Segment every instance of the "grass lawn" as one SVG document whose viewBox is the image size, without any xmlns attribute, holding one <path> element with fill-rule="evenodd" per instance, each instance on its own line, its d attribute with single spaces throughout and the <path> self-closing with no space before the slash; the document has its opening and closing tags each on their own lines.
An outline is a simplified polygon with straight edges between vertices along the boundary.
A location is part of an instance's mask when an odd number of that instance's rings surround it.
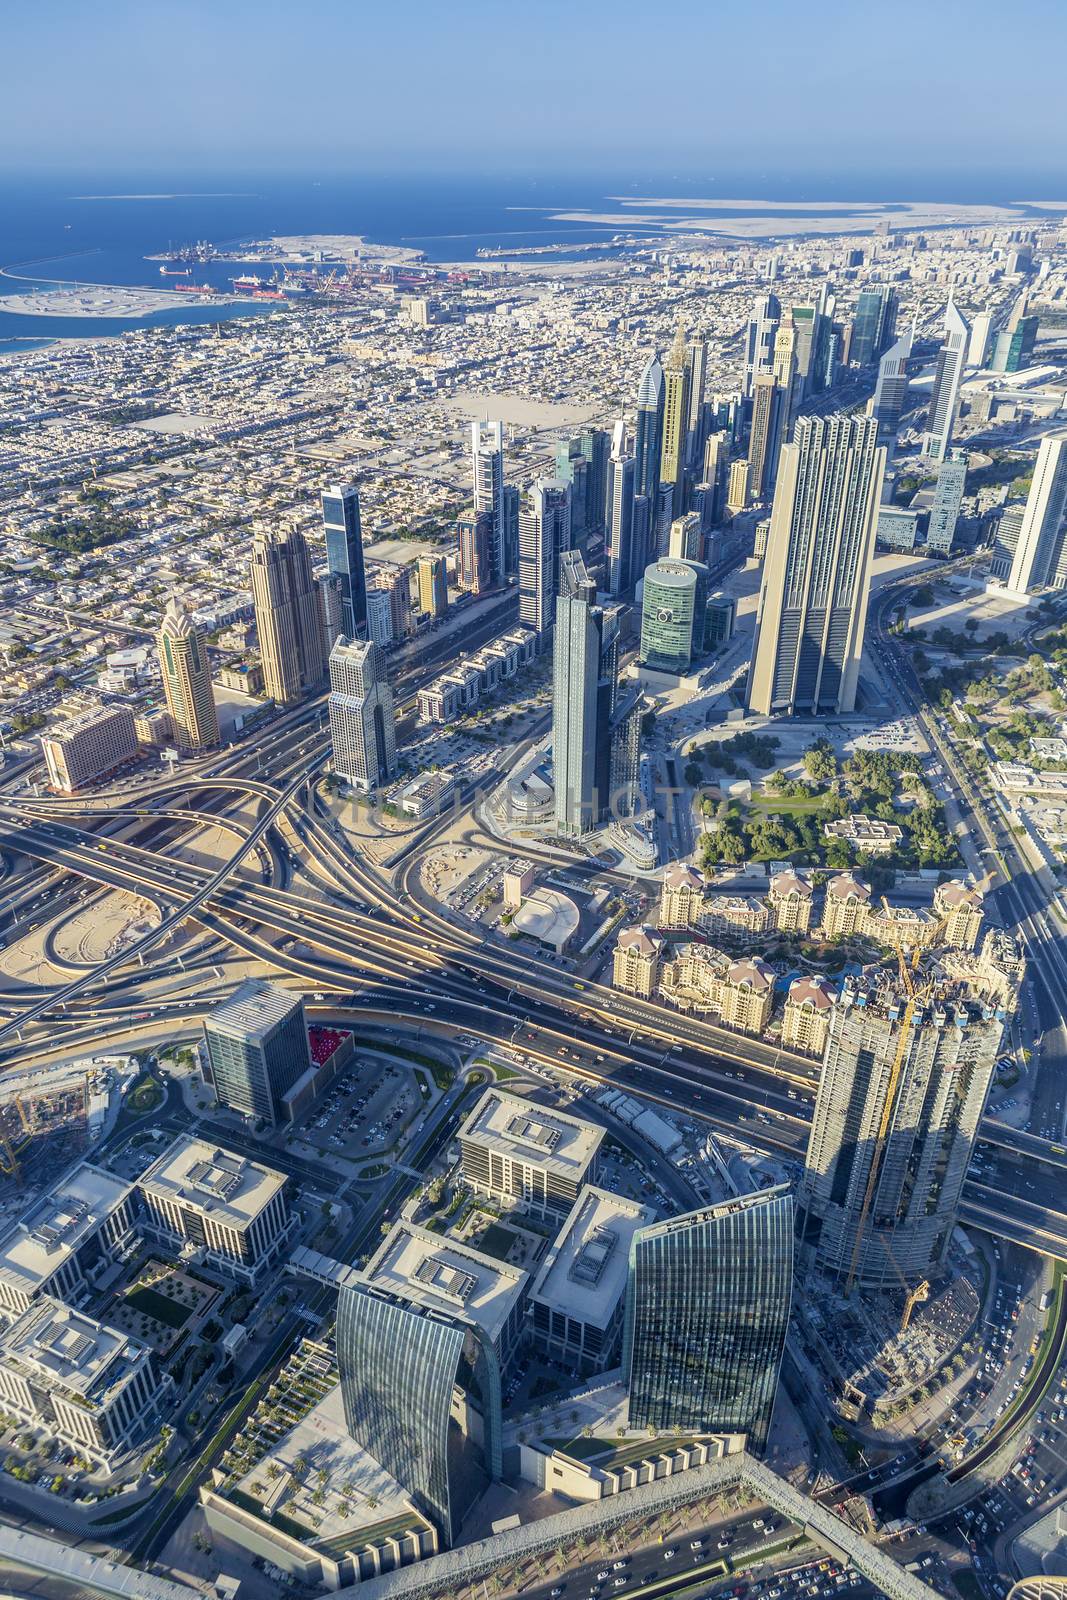
<svg viewBox="0 0 1067 1600">
<path fill-rule="evenodd" d="M 480 1251 L 500 1260 L 506 1259 L 517 1237 L 514 1231 L 493 1221 L 489 1226 L 479 1241 L 476 1248 Z"/>
<path fill-rule="evenodd" d="M 773 796 L 754 795 L 749 803 L 749 809 L 768 815 L 812 815 L 821 812 L 825 806 L 825 798 L 821 796 L 814 796 L 810 798 L 793 798 Z"/>
<path fill-rule="evenodd" d="M 192 1313 L 192 1308 L 178 1303 L 148 1286 L 142 1285 L 135 1288 L 125 1296 L 126 1303 L 134 1310 L 142 1313 L 171 1328 L 182 1328 Z"/>
</svg>

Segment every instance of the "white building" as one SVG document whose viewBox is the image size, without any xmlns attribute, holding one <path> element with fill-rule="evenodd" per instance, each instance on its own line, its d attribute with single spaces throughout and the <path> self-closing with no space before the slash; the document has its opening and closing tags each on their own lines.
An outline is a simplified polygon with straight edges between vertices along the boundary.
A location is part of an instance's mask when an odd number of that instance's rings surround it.
<svg viewBox="0 0 1067 1600">
<path fill-rule="evenodd" d="M 252 1284 L 279 1255 L 290 1235 L 291 1225 L 287 1196 L 288 1180 L 285 1174 L 185 1134 L 175 1141 L 138 1181 L 145 1209 L 144 1230 L 160 1237 L 171 1249 L 202 1258 L 222 1273 Z"/>
<path fill-rule="evenodd" d="M 558 1215 L 570 1209 L 584 1183 L 596 1181 L 599 1149 L 606 1133 L 603 1128 L 553 1109 L 549 1110 L 498 1088 L 491 1088 L 483 1096 L 460 1131 L 463 1178 L 476 1189 L 503 1204 L 520 1204 L 535 1212 Z"/>
<path fill-rule="evenodd" d="M 353 787 L 365 791 L 377 789 L 394 775 L 396 768 L 395 722 L 393 699 L 378 646 L 372 640 L 347 642 L 339 638 L 331 651 L 329 661 L 331 689 L 328 702 L 334 771 Z"/>
<path fill-rule="evenodd" d="M 87 1296 L 100 1273 L 130 1252 L 138 1237 L 134 1186 L 86 1162 L 63 1179 L 58 1187 L 30 1206 L 22 1217 L 0 1237 L 0 1317 L 12 1320 L 22 1314 L 38 1296 L 47 1295 L 75 1304 Z"/>
</svg>

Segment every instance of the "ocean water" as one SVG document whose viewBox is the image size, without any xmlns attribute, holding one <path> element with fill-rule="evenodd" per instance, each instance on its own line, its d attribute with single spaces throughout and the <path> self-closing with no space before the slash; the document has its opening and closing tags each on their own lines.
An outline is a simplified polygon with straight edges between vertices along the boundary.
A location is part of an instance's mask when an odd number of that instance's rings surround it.
<svg viewBox="0 0 1067 1600">
<path fill-rule="evenodd" d="M 886 181 L 760 178 L 645 176 L 474 178 L 464 174 L 448 178 L 343 178 L 191 177 L 153 181 L 113 173 L 105 176 L 0 180 L 0 267 L 39 280 L 167 287 L 150 254 L 204 239 L 218 246 L 273 234 L 359 233 L 372 242 L 411 245 L 433 262 L 473 259 L 478 247 L 602 244 L 607 249 L 615 232 L 647 233 L 611 195 L 763 199 L 771 216 L 776 206 L 802 200 L 885 202 L 903 199 L 990 201 L 1002 198 L 981 175 L 901 177 L 891 185 Z M 270 308 L 253 302 L 240 307 L 188 307 L 136 320 L 29 317 L 0 311 L 0 348 L 10 340 L 107 334 L 138 326 L 217 320 L 221 316 L 266 314 Z M 1047 183 L 1018 174 L 997 181 L 1004 198 L 1043 191 Z M 195 279 L 224 289 L 240 268 L 224 262 L 195 269 Z M 613 218 L 605 223 L 553 221 L 554 211 L 590 210 Z M 0 276 L 0 294 L 16 294 L 38 285 Z M 701 215 L 709 219 L 731 213 L 702 206 Z"/>
</svg>

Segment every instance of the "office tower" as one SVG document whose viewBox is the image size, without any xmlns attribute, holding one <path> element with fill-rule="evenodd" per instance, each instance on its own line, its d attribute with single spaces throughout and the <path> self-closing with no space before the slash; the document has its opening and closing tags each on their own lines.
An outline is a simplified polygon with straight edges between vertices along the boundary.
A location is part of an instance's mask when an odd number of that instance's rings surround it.
<svg viewBox="0 0 1067 1600">
<path fill-rule="evenodd" d="M 589 429 L 558 445 L 555 454 L 555 479 L 571 486 L 572 541 L 576 543 L 582 536 L 604 532 L 608 458 L 611 442 L 610 436 L 603 429 Z"/>
<path fill-rule="evenodd" d="M 578 552 L 567 552 L 561 562 L 561 588 L 557 599 L 553 651 L 553 710 L 552 737 L 556 830 L 562 836 L 579 837 L 602 821 L 610 799 L 611 724 L 615 707 L 618 660 L 618 620 L 615 612 L 609 613 L 595 604 L 595 589 Z"/>
<path fill-rule="evenodd" d="M 40 738 L 41 748 L 51 786 L 62 793 L 72 793 L 98 777 L 117 768 L 137 754 L 137 739 L 132 712 L 125 706 L 96 706 L 61 723 Z"/>
<path fill-rule="evenodd" d="M 883 284 L 864 288 L 859 294 L 854 315 L 849 353 L 850 365 L 864 366 L 879 359 L 894 341 L 897 310 L 897 297 L 895 289 L 891 285 Z"/>
<path fill-rule="evenodd" d="M 202 749 L 219 743 L 219 729 L 207 652 L 202 636 L 187 611 L 173 598 L 168 604 L 158 637 L 158 648 L 164 694 L 175 745 L 180 749 Z"/>
<path fill-rule="evenodd" d="M 466 1513 L 491 1480 L 503 1477 L 501 1378 L 511 1363 L 523 1329 L 529 1274 L 459 1242 L 404 1221 L 395 1224 L 361 1273 L 339 1289 L 335 1343 L 348 1433 L 388 1472 L 434 1522 L 445 1545 L 454 1544 Z"/>
<path fill-rule="evenodd" d="M 511 522 L 511 509 L 504 482 L 503 449 L 503 426 L 501 422 L 485 423 L 475 420 L 471 425 L 471 452 L 474 510 L 489 512 L 494 520 L 490 549 L 490 582 L 500 582 L 513 573 L 516 554 L 513 548 Z"/>
<path fill-rule="evenodd" d="M 675 520 L 671 525 L 668 556 L 677 560 L 700 562 L 703 558 L 703 531 L 700 513 L 691 512 Z"/>
<path fill-rule="evenodd" d="M 727 434 L 721 430 L 709 434 L 705 442 L 703 460 L 703 483 L 710 486 L 712 491 L 709 513 L 712 527 L 719 526 L 725 514 L 726 490 L 729 467 L 729 443 Z"/>
<path fill-rule="evenodd" d="M 417 558 L 417 577 L 419 609 L 435 619 L 444 616 L 448 608 L 446 562 L 443 555 L 425 552 Z"/>
<path fill-rule="evenodd" d="M 1008 587 L 1019 593 L 1066 585 L 1065 543 L 1067 535 L 1067 432 L 1044 437 L 1041 441 L 1008 578 Z"/>
<path fill-rule="evenodd" d="M 705 650 L 709 652 L 723 648 L 732 638 L 736 616 L 736 600 L 720 591 L 710 597 L 705 608 L 705 631 L 704 640 Z"/>
<path fill-rule="evenodd" d="M 927 425 L 922 447 L 923 453 L 938 460 L 944 460 L 951 445 L 970 334 L 969 326 L 950 299 L 946 312 L 945 337 L 938 356 Z"/>
<path fill-rule="evenodd" d="M 746 331 L 743 390 L 745 398 L 750 397 L 756 377 L 772 370 L 775 340 L 781 318 L 781 305 L 777 296 L 772 293 L 756 298 Z"/>
<path fill-rule="evenodd" d="M 951 550 L 966 484 L 968 459 L 965 451 L 953 450 L 947 458 L 939 464 L 933 501 L 929 517 L 927 536 L 927 547 L 932 552 L 947 555 Z"/>
<path fill-rule="evenodd" d="M 640 1229 L 631 1240 L 623 1349 L 623 1374 L 629 1390 L 628 1426 L 661 1433 L 730 1431 L 745 1433 L 747 1450 L 760 1455 L 768 1435 L 788 1325 L 792 1297 L 794 1204 L 790 1190 L 783 1186 L 729 1200 Z"/>
<path fill-rule="evenodd" d="M 462 590 L 478 595 L 490 585 L 490 553 L 493 530 L 492 513 L 487 511 L 477 512 L 472 509 L 457 521 L 457 562 L 458 584 Z"/>
<path fill-rule="evenodd" d="M 402 642 L 411 632 L 413 627 L 411 603 L 411 574 L 407 565 L 381 569 L 377 578 L 377 587 L 388 596 L 390 609 L 390 624 L 393 638 Z"/>
<path fill-rule="evenodd" d="M 752 413 L 748 457 L 750 471 L 748 491 L 750 499 L 758 504 L 771 496 L 775 480 L 779 450 L 782 442 L 781 424 L 787 396 L 772 374 L 762 374 L 754 381 L 752 397 Z"/>
<path fill-rule="evenodd" d="M 699 519 L 703 542 L 704 551 L 710 550 L 713 534 L 718 522 L 716 514 L 718 495 L 716 487 L 711 483 L 702 482 L 694 485 L 690 495 L 691 510 Z"/>
<path fill-rule="evenodd" d="M 640 661 L 651 670 L 680 675 L 688 672 L 694 658 L 703 653 L 710 582 L 708 569 L 699 562 L 667 558 L 650 565 L 645 571 L 643 584 Z"/>
<path fill-rule="evenodd" d="M 333 641 L 345 632 L 342 617 L 342 588 L 340 579 L 326 570 L 315 575 L 318 615 L 323 648 L 323 660 L 327 660 Z"/>
<path fill-rule="evenodd" d="M 657 356 L 653 355 L 643 372 L 638 391 L 635 434 L 635 493 L 646 496 L 652 508 L 660 480 L 660 452 L 664 413 L 664 370 Z"/>
<path fill-rule="evenodd" d="M 945 979 L 930 957 L 925 970 L 916 969 L 910 982 L 920 998 L 910 1003 L 895 963 L 846 979 L 831 1019 L 800 1191 L 801 1237 L 823 1269 L 844 1282 L 895 1290 L 902 1278 L 912 1287 L 941 1264 L 954 1226 L 959 1199 L 1003 1034 L 1003 1016 L 962 982 Z"/>
<path fill-rule="evenodd" d="M 891 454 L 895 445 L 901 417 L 905 407 L 908 385 L 907 368 L 912 346 L 912 330 L 908 329 L 881 357 L 875 391 L 870 406 L 870 413 L 877 425 L 878 442 L 887 446 Z"/>
<path fill-rule="evenodd" d="M 1032 268 L 1032 249 L 1028 246 L 1020 246 L 1009 253 L 1006 265 L 1006 276 L 1021 276 L 1030 272 Z"/>
<path fill-rule="evenodd" d="M 358 489 L 353 485 L 329 487 L 322 492 L 322 512 L 328 568 L 330 575 L 338 580 L 341 596 L 342 623 L 341 630 L 347 639 L 366 637 L 366 587 Z"/>
<path fill-rule="evenodd" d="M 688 345 L 689 387 L 689 398 L 685 465 L 692 475 L 699 473 L 707 426 L 707 412 L 705 404 L 705 391 L 707 367 L 707 347 L 704 339 L 697 339 Z"/>
<path fill-rule="evenodd" d="M 296 705 L 321 682 L 326 667 L 319 594 L 313 579 L 307 545 L 303 535 L 295 528 L 280 532 L 260 528 L 253 537 L 250 578 L 266 692 L 280 706 Z M 352 606 L 345 579 L 338 574 L 342 617 L 351 620 Z M 360 571 L 360 626 L 365 628 L 366 610 Z"/>
<path fill-rule="evenodd" d="M 794 337 L 793 352 L 796 365 L 796 375 L 794 387 L 796 403 L 803 401 L 813 390 L 812 364 L 817 328 L 817 308 L 810 306 L 793 306 L 788 314 L 788 325 L 792 327 Z"/>
<path fill-rule="evenodd" d="M 231 997 L 212 1010 L 204 1019 L 203 1030 L 211 1078 L 218 1103 L 249 1118 L 259 1118 L 273 1126 L 284 1120 L 284 1095 L 311 1066 L 303 999 L 278 985 L 253 979 L 240 984 Z"/>
<path fill-rule="evenodd" d="M 684 508 L 686 445 L 688 429 L 691 370 L 683 325 L 679 322 L 674 343 L 664 364 L 664 397 L 660 475 L 660 483 L 674 489 L 673 508 L 675 513 L 680 515 Z"/>
<path fill-rule="evenodd" d="M 744 510 L 750 503 L 750 483 L 751 469 L 747 458 L 731 462 L 729 473 L 726 506 L 727 513 L 733 516 Z"/>
<path fill-rule="evenodd" d="M 991 342 L 993 314 L 990 310 L 977 312 L 973 320 L 969 337 L 966 361 L 967 366 L 984 368 Z"/>
<path fill-rule="evenodd" d="M 365 791 L 376 789 L 393 777 L 396 767 L 395 728 L 393 699 L 378 646 L 372 641 L 349 642 L 339 639 L 330 654 L 329 724 L 332 743 L 334 771 L 353 787 Z"/>
<path fill-rule="evenodd" d="M 1028 297 L 1025 292 L 1019 298 L 1004 329 L 997 335 L 991 367 L 995 373 L 1014 373 L 1022 370 L 1031 364 L 1039 328 L 1039 317 L 1027 313 Z"/>
<path fill-rule="evenodd" d="M 990 557 L 990 576 L 1004 584 L 1008 582 L 1025 515 L 1025 503 L 1016 502 L 1004 505 L 995 526 L 995 535 Z"/>
<path fill-rule="evenodd" d="M 613 597 L 627 596 L 631 593 L 635 580 L 641 569 L 642 551 L 635 551 L 633 539 L 635 462 L 632 456 L 613 453 L 608 464 L 607 487 L 607 526 L 608 588 Z"/>
<path fill-rule="evenodd" d="M 519 620 L 540 635 L 553 626 L 555 615 L 555 600 L 558 589 L 560 555 L 571 547 L 571 495 L 570 486 L 557 480 L 543 479 L 537 481 L 530 490 L 527 508 L 519 514 Z"/>
<path fill-rule="evenodd" d="M 566 484 L 570 488 L 571 522 L 572 543 L 578 543 L 585 538 L 589 462 L 582 453 L 581 438 L 576 436 L 556 447 L 554 473 L 555 481 Z"/>
<path fill-rule="evenodd" d="M 388 591 L 378 588 L 367 591 L 368 637 L 381 649 L 393 642 L 394 638 L 392 620 L 393 605 L 391 595 Z M 332 651 L 333 640 L 329 646 Z"/>
<path fill-rule="evenodd" d="M 793 442 L 782 447 L 766 557 L 764 561 L 747 700 L 748 709 L 759 714 L 840 715 L 854 710 L 866 615 L 877 514 L 886 454 L 877 444 L 874 419 L 835 414 L 828 417 L 800 417 L 795 424 Z"/>
</svg>

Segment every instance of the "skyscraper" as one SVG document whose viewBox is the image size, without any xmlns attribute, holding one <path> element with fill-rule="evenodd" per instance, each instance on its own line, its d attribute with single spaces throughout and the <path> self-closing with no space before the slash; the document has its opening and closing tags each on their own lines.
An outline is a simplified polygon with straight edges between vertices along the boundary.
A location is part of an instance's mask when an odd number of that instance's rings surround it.
<svg viewBox="0 0 1067 1600">
<path fill-rule="evenodd" d="M 640 661 L 651 670 L 680 675 L 688 672 L 694 658 L 703 653 L 706 611 L 710 588 L 708 567 L 694 561 L 666 558 L 646 567 L 643 580 Z"/>
<path fill-rule="evenodd" d="M 476 595 L 482 593 L 490 584 L 490 553 L 493 531 L 492 512 L 470 510 L 457 521 L 457 568 L 459 588 Z"/>
<path fill-rule="evenodd" d="M 503 452 L 503 424 L 476 421 L 471 423 L 471 455 L 474 508 L 475 512 L 488 511 L 493 517 L 493 532 L 490 547 L 490 567 L 491 581 L 499 583 L 512 573 L 517 553 L 512 547 L 508 496 L 505 490 Z"/>
<path fill-rule="evenodd" d="M 612 745 L 617 723 L 618 617 L 596 604 L 596 590 L 578 553 L 569 551 L 561 561 L 561 590 L 557 600 L 553 650 L 553 711 L 552 738 L 556 829 L 560 835 L 579 837 L 603 820 L 612 802 Z"/>
<path fill-rule="evenodd" d="M 709 514 L 712 519 L 712 526 L 718 526 L 722 521 L 725 511 L 726 490 L 729 468 L 729 440 L 726 432 L 718 431 L 710 434 L 705 441 L 703 463 L 703 482 L 713 488 L 712 503 Z"/>
<path fill-rule="evenodd" d="M 671 525 L 668 557 L 686 561 L 700 562 L 703 557 L 703 528 L 700 513 L 691 512 L 675 520 Z"/>
<path fill-rule="evenodd" d="M 826 417 L 799 417 L 791 443 L 782 448 L 761 586 L 747 700 L 749 710 L 761 714 L 836 715 L 854 710 L 866 614 L 877 513 L 886 454 L 877 444 L 875 420 L 836 414 Z"/>
<path fill-rule="evenodd" d="M 927 537 L 927 549 L 946 556 L 951 550 L 966 484 L 968 460 L 965 451 L 953 450 L 948 457 L 939 464 L 933 501 L 929 517 Z"/>
<path fill-rule="evenodd" d="M 900 420 L 905 407 L 908 384 L 907 365 L 911 355 L 912 333 L 910 328 L 883 354 L 879 363 L 877 382 L 869 413 L 876 421 L 879 444 L 884 444 L 891 455 L 895 446 Z"/>
<path fill-rule="evenodd" d="M 1039 326 L 1039 317 L 1028 313 L 1028 296 L 1025 291 L 1017 301 L 1006 325 L 997 335 L 991 367 L 994 372 L 1013 373 L 1023 370 L 1032 362 Z"/>
<path fill-rule="evenodd" d="M 988 309 L 977 313 L 973 319 L 969 337 L 966 361 L 966 365 L 980 368 L 984 367 L 989 351 L 992 331 L 993 313 Z"/>
<path fill-rule="evenodd" d="M 850 363 L 856 366 L 864 366 L 878 359 L 894 341 L 898 298 L 892 285 L 882 284 L 865 288 L 859 294 L 854 315 L 849 353 Z"/>
<path fill-rule="evenodd" d="M 664 364 L 664 398 L 660 471 L 660 483 L 674 487 L 673 513 L 680 516 L 684 509 L 686 449 L 688 431 L 691 370 L 683 325 L 679 322 L 674 343 Z"/>
<path fill-rule="evenodd" d="M 641 551 L 635 553 L 633 537 L 635 462 L 632 455 L 618 454 L 613 450 L 607 469 L 607 492 L 606 521 L 608 565 L 608 586 L 613 597 L 627 596 L 631 591 L 640 568 Z"/>
<path fill-rule="evenodd" d="M 366 637 L 366 589 L 358 489 L 353 485 L 329 487 L 322 492 L 322 513 L 329 574 L 338 581 L 341 599 L 342 631 L 348 639 Z"/>
<path fill-rule="evenodd" d="M 660 480 L 660 452 L 664 410 L 664 371 L 657 355 L 653 355 L 643 372 L 638 391 L 635 436 L 635 493 L 646 496 L 653 509 Z"/>
<path fill-rule="evenodd" d="M 420 610 L 435 618 L 442 617 L 448 610 L 446 563 L 443 555 L 432 553 L 422 553 L 417 560 L 417 579 Z"/>
<path fill-rule="evenodd" d="M 1041 441 L 1008 579 L 1008 587 L 1018 593 L 1067 585 L 1067 550 L 1067 432 L 1045 436 Z"/>
<path fill-rule="evenodd" d="M 318 592 L 314 583 L 306 540 L 296 528 L 280 531 L 259 528 L 253 537 L 250 577 L 266 692 L 280 706 L 294 705 L 321 682 L 325 669 L 325 654 Z M 338 574 L 341 617 L 351 619 L 352 605 L 345 578 Z M 366 611 L 361 568 L 359 573 L 361 626 L 365 627 Z"/>
<path fill-rule="evenodd" d="M 702 455 L 707 428 L 707 413 L 705 405 L 705 394 L 707 363 L 707 348 L 705 339 L 696 339 L 688 345 L 689 386 L 688 429 L 685 466 L 695 477 L 701 469 Z"/>
<path fill-rule="evenodd" d="M 745 397 L 750 396 L 756 377 L 772 370 L 775 340 L 781 318 L 781 304 L 776 295 L 769 293 L 756 298 L 746 331 L 743 390 Z"/>
<path fill-rule="evenodd" d="M 311 1066 L 303 998 L 275 984 L 250 978 L 239 986 L 233 994 L 205 1017 L 203 1028 L 212 1080 L 218 1103 L 249 1118 L 260 1118 L 274 1126 L 284 1119 L 283 1096 Z"/>
<path fill-rule="evenodd" d="M 1003 1033 L 1003 1014 L 966 984 L 944 977 L 930 957 L 912 978 L 919 999 L 910 1003 L 894 963 L 847 980 L 832 1014 L 800 1191 L 801 1237 L 822 1267 L 850 1287 L 853 1279 L 867 1286 L 895 1289 L 902 1278 L 913 1286 L 940 1264 L 947 1248 Z"/>
<path fill-rule="evenodd" d="M 555 615 L 555 600 L 558 589 L 560 555 L 571 547 L 571 487 L 557 480 L 541 478 L 531 487 L 527 506 L 519 516 L 519 619 L 540 635 L 553 626 Z"/>
<path fill-rule="evenodd" d="M 204 749 L 219 742 L 219 729 L 207 651 L 202 637 L 187 611 L 173 598 L 168 604 L 158 637 L 158 647 L 163 689 L 175 744 L 180 749 Z"/>
<path fill-rule="evenodd" d="M 329 662 L 330 675 L 329 718 L 334 771 L 353 787 L 367 792 L 381 786 L 393 777 L 396 768 L 395 725 L 393 699 L 378 646 L 372 641 L 347 642 L 339 638 L 331 652 Z"/>
<path fill-rule="evenodd" d="M 959 403 L 960 388 L 966 361 L 970 332 L 969 326 L 951 299 L 946 310 L 945 337 L 938 356 L 926 430 L 923 441 L 923 453 L 938 460 L 944 460 L 950 447 Z"/>
<path fill-rule="evenodd" d="M 750 468 L 749 493 L 752 501 L 759 503 L 768 498 L 773 491 L 782 436 L 781 428 L 783 413 L 787 407 L 786 394 L 771 374 L 761 374 L 754 382 L 752 396 L 752 416 L 748 457 Z"/>
<path fill-rule="evenodd" d="M 784 1186 L 736 1198 L 638 1230 L 632 1239 L 624 1335 L 623 1370 L 629 1389 L 629 1427 L 639 1430 L 744 1432 L 750 1452 L 761 1453 L 769 1430 L 791 1306 L 793 1269 L 793 1197 Z"/>
</svg>

